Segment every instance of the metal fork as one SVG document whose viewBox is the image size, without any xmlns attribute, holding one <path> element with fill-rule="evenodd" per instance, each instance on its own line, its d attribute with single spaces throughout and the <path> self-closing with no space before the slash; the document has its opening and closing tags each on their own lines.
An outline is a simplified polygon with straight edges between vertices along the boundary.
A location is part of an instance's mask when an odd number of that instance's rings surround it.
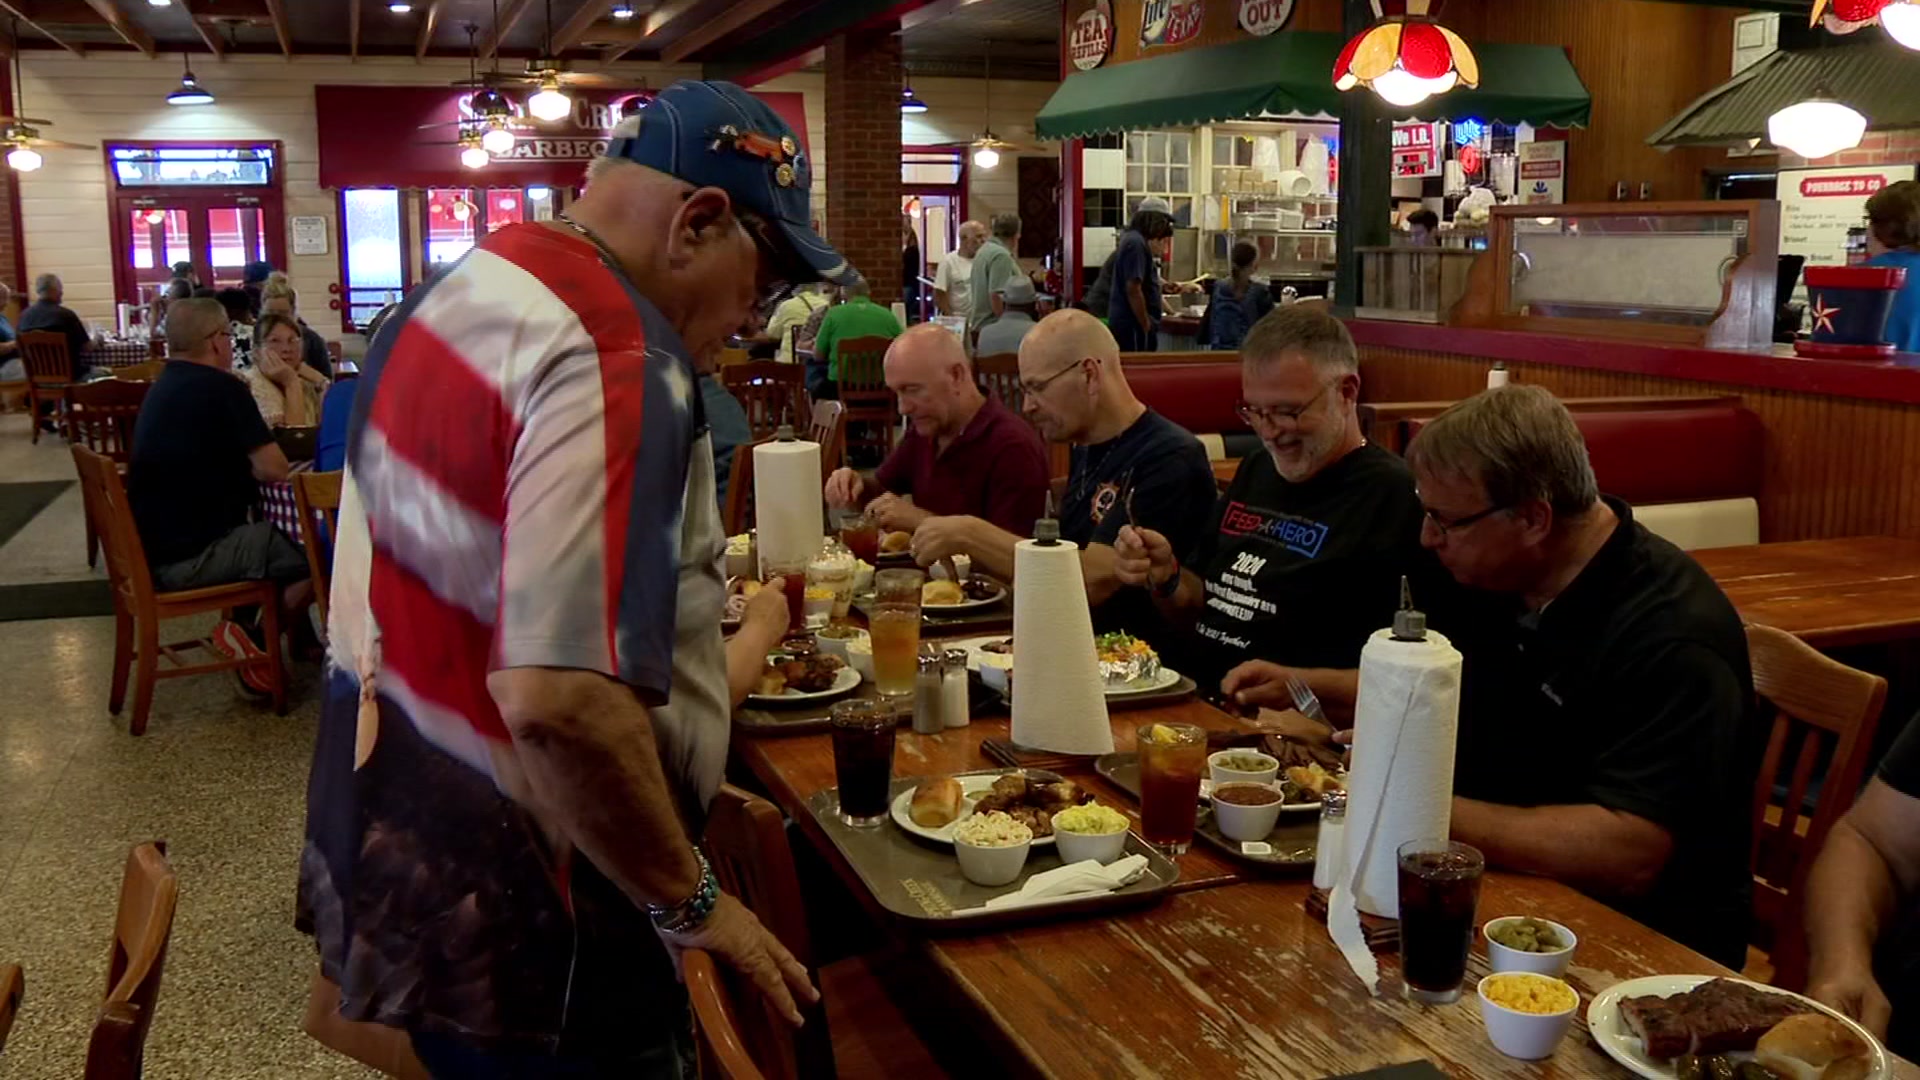
<svg viewBox="0 0 1920 1080">
<path fill-rule="evenodd" d="M 1323 723 L 1327 722 L 1321 703 L 1310 687 L 1297 676 L 1289 675 L 1287 679 L 1287 686 L 1297 711 L 1310 718 Z"/>
<path fill-rule="evenodd" d="M 1139 528 L 1135 515 L 1133 502 L 1135 489 L 1133 482 L 1133 470 L 1129 469 L 1123 478 L 1125 492 L 1122 498 L 1123 507 L 1128 525 L 1137 531 Z"/>
</svg>

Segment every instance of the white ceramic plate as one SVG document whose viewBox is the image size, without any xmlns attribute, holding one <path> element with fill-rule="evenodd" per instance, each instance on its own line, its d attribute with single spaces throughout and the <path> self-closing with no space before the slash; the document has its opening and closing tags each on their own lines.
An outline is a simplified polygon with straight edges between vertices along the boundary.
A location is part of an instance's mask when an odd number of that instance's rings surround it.
<svg viewBox="0 0 1920 1080">
<path fill-rule="evenodd" d="M 977 600 L 967 600 L 956 604 L 936 605 L 923 603 L 922 608 L 923 612 L 939 615 L 947 615 L 972 611 L 992 606 L 1001 602 L 1007 597 L 1007 589 L 995 582 L 996 591 L 992 596 Z"/>
<path fill-rule="evenodd" d="M 826 690 L 815 692 L 801 692 L 788 690 L 778 695 L 750 694 L 747 699 L 748 703 L 763 706 L 787 706 L 822 701 L 846 694 L 861 683 L 861 674 L 850 666 L 842 668 L 836 675 L 834 683 Z"/>
<path fill-rule="evenodd" d="M 1307 812 L 1318 813 L 1322 808 L 1322 802 L 1316 801 L 1311 803 L 1289 804 L 1282 804 L 1281 813 L 1302 813 Z M 1202 801 L 1210 802 L 1213 785 L 1211 778 L 1202 777 L 1199 795 Z M 1279 784 L 1277 780 L 1273 786 L 1279 791 Z"/>
<path fill-rule="evenodd" d="M 890 808 L 893 821 L 905 831 L 933 842 L 951 845 L 954 829 L 971 815 L 973 803 L 990 791 L 994 781 L 1011 770 L 984 773 L 961 774 L 953 777 L 960 781 L 967 805 L 958 818 L 944 827 L 933 829 L 922 827 L 913 821 L 909 813 L 914 789 L 910 788 L 894 798 Z M 1031 844 L 1035 847 L 1045 847 L 1054 845 L 1054 838 L 1050 835 L 1035 838 Z M 1053 774 L 1028 769 L 1030 777 L 1036 776 L 1059 778 Z"/>
<path fill-rule="evenodd" d="M 1162 666 L 1152 675 L 1145 678 L 1133 680 L 1117 686 L 1111 685 L 1107 687 L 1105 692 L 1108 697 L 1120 697 L 1164 691 L 1178 684 L 1181 678 L 1179 673 L 1170 668 Z"/>
<path fill-rule="evenodd" d="M 982 646 L 1007 640 L 1008 634 L 1001 634 L 955 640 L 947 643 L 947 647 L 965 649 L 969 655 L 969 667 L 978 670 L 983 664 L 1010 671 L 1012 667 L 1012 654 L 985 651 Z M 1177 685 L 1182 677 L 1176 670 L 1162 666 L 1153 677 L 1106 688 L 1105 695 L 1110 698 L 1160 692 Z"/>
<path fill-rule="evenodd" d="M 1587 1011 L 1588 1027 L 1593 1038 L 1603 1051 L 1638 1076 L 1651 1080 L 1674 1080 L 1676 1074 L 1670 1062 L 1656 1061 L 1646 1056 L 1640 1038 L 1632 1032 L 1621 1016 L 1618 1003 L 1624 998 L 1650 995 L 1663 997 L 1686 992 L 1714 977 L 1704 975 L 1659 975 L 1628 980 L 1614 985 L 1593 998 Z M 1756 983 L 1747 983 L 1763 991 L 1783 994 L 1842 1022 L 1871 1047 L 1873 1066 L 1867 1080 L 1888 1080 L 1892 1075 L 1885 1050 L 1875 1038 L 1858 1024 L 1838 1012 L 1801 995 Z M 1746 1058 L 1747 1054 L 1732 1054 L 1736 1058 Z"/>
</svg>

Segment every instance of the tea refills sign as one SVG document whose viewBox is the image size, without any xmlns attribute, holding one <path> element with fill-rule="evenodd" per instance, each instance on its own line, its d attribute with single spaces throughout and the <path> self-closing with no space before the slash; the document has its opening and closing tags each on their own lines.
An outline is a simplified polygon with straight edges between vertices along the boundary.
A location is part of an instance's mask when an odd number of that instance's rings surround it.
<svg viewBox="0 0 1920 1080">
<path fill-rule="evenodd" d="M 1296 0 L 1238 0 L 1238 23 L 1242 30 L 1254 36 L 1266 36 L 1282 28 L 1289 19 Z"/>
<path fill-rule="evenodd" d="M 1086 71 L 1102 65 L 1111 53 L 1116 34 L 1110 3 L 1106 0 L 1097 0 L 1076 18 L 1068 46 L 1070 59 L 1077 70 Z"/>
<path fill-rule="evenodd" d="M 1145 0 L 1143 5 L 1140 43 L 1143 48 L 1182 44 L 1196 37 L 1202 24 L 1202 0 Z"/>
</svg>

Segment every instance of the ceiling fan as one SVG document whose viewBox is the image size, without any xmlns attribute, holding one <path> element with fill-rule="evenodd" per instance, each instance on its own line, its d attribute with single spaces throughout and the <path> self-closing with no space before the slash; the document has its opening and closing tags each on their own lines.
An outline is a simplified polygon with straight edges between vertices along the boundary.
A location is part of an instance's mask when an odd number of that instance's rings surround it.
<svg viewBox="0 0 1920 1080">
<path fill-rule="evenodd" d="M 506 154 L 511 152 L 515 144 L 514 130 L 530 130 L 529 126 L 514 116 L 512 104 L 497 90 L 487 85 L 468 98 L 469 116 L 453 120 L 420 125 L 421 130 L 452 126 L 458 127 L 458 138 L 451 143 L 441 143 L 429 145 L 459 145 L 463 147 L 463 163 L 471 167 L 480 167 L 485 163 L 469 152 L 476 147 L 488 154 Z M 469 41 L 469 79 L 452 85 L 459 86 L 480 85 L 475 71 L 475 37 L 478 28 L 476 24 L 469 22 L 464 25 Z"/>
<path fill-rule="evenodd" d="M 991 58 L 992 46 L 989 40 L 983 63 L 984 86 L 983 95 L 983 125 L 981 131 L 969 143 L 951 142 L 938 145 L 965 146 L 970 148 L 973 162 L 978 168 L 991 169 L 997 166 L 1003 153 L 1044 153 L 1047 148 L 1032 143 L 1011 141 L 999 138 L 991 128 Z"/>
<path fill-rule="evenodd" d="M 28 117 L 0 116 L 0 150 L 4 150 L 7 164 L 18 172 L 32 172 L 42 165 L 41 149 L 72 149 L 85 150 L 98 149 L 95 145 L 74 143 L 40 137 L 40 128 L 52 126 L 53 121 Z M 12 22 L 13 75 L 16 101 L 21 112 L 25 112 L 24 83 L 21 77 L 16 17 Z"/>
<path fill-rule="evenodd" d="M 457 87 L 480 86 L 483 94 L 503 86 L 534 86 L 538 88 L 528 99 L 528 111 L 541 120 L 556 120 L 566 116 L 571 106 L 561 91 L 562 87 L 621 89 L 632 86 L 631 79 L 603 74 L 568 71 L 564 62 L 553 56 L 552 39 L 553 26 L 551 0 L 545 0 L 545 26 L 542 56 L 527 61 L 521 73 L 502 73 L 498 67 L 499 54 L 496 47 L 493 70 L 453 84 Z M 497 4 L 494 23 L 498 26 Z"/>
</svg>

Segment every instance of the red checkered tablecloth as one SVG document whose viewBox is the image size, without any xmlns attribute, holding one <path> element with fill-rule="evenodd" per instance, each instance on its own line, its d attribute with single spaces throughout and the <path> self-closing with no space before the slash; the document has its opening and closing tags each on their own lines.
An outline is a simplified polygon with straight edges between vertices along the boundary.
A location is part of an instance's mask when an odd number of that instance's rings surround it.
<svg viewBox="0 0 1920 1080">
<path fill-rule="evenodd" d="M 87 353 L 87 361 L 92 365 L 111 368 L 126 367 L 146 362 L 153 358 L 149 344 L 143 340 L 108 340 L 92 343 Z"/>
<path fill-rule="evenodd" d="M 259 483 L 259 509 L 263 519 L 277 526 L 297 544 L 304 543 L 303 534 L 293 482 L 291 479 L 283 481 Z M 291 471 L 296 474 L 311 469 L 311 462 L 295 462 Z M 320 535 L 325 535 L 324 524 Z"/>
</svg>

